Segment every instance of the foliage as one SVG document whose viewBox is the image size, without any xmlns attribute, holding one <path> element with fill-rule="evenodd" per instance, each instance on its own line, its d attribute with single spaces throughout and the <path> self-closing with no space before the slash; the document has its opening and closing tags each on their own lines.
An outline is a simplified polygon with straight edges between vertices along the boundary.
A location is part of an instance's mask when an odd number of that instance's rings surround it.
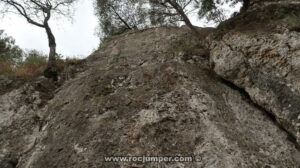
<svg viewBox="0 0 300 168">
<path fill-rule="evenodd" d="M 3 30 L 0 30 L 0 61 L 3 62 L 7 62 L 14 65 L 18 63 L 22 60 L 22 54 L 23 54 L 21 49 L 16 45 L 15 46 L 15 41 L 13 38 L 6 35 Z"/>
<path fill-rule="evenodd" d="M 23 63 L 38 64 L 46 64 L 47 60 L 47 55 L 39 51 L 35 50 L 29 50 L 25 55 L 25 59 Z"/>
<path fill-rule="evenodd" d="M 95 8 L 96 9 L 96 13 L 99 19 L 100 26 L 102 33 L 102 39 L 113 35 L 121 33 L 129 29 L 142 29 L 151 27 L 166 26 L 177 26 L 185 22 L 190 28 L 189 21 L 187 17 L 189 13 L 194 12 L 198 13 L 199 18 L 206 18 L 207 20 L 211 20 L 215 22 L 223 22 L 226 18 L 224 13 L 226 12 L 220 7 L 226 3 L 228 3 L 233 6 L 240 2 L 248 1 L 250 0 L 97 0 Z"/>
<path fill-rule="evenodd" d="M 224 21 L 225 19 L 226 21 L 226 16 L 224 15 L 225 11 L 221 8 L 224 4 L 229 3 L 231 7 L 232 6 L 233 6 L 240 2 L 249 1 L 247 0 L 197 0 L 196 7 L 197 8 L 199 8 L 198 14 L 199 18 L 206 18 L 207 20 L 211 20 L 216 22 L 219 23 Z"/>
<path fill-rule="evenodd" d="M 174 10 L 174 8 L 166 4 L 164 0 L 149 0 L 150 10 L 149 15 L 151 23 L 154 26 L 166 26 L 170 25 L 175 26 L 179 25 L 179 22 L 183 21 L 182 20 L 181 16 Z M 180 0 L 178 0 L 177 3 L 185 10 L 186 8 L 192 1 Z M 184 11 L 187 12 L 189 12 L 188 11 Z"/>
<path fill-rule="evenodd" d="M 4 31 L 0 31 L 0 75 L 5 76 L 10 78 L 13 77 L 20 77 L 24 79 L 32 79 L 38 76 L 44 75 L 42 74 L 47 65 L 47 60 L 48 58 L 46 54 L 40 51 L 32 50 L 24 51 L 17 46 L 14 39 L 5 35 Z M 63 71 L 67 66 L 71 65 L 78 64 L 79 60 L 72 58 L 63 59 L 63 55 L 59 54 L 56 54 L 57 66 L 58 70 Z"/>
<path fill-rule="evenodd" d="M 100 25 L 102 32 L 106 35 L 103 35 L 103 38 L 116 34 L 124 32 L 125 30 L 132 29 L 140 29 L 146 26 L 145 21 L 146 23 L 146 12 L 147 10 L 145 6 L 145 0 L 120 0 L 122 1 L 114 0 L 97 0 L 96 3 L 96 12 L 99 19 Z"/>
<path fill-rule="evenodd" d="M 178 25 L 182 20 L 180 16 L 174 9 L 169 6 L 168 7 L 161 5 L 159 0 L 102 0 L 98 0 L 95 7 L 97 16 L 98 16 L 103 39 L 112 35 L 118 34 L 131 29 L 143 29 L 153 27 L 171 25 Z M 187 6 L 187 2 L 189 5 L 192 1 L 188 2 L 185 0 L 179 0 L 178 3 L 183 6 Z"/>
<path fill-rule="evenodd" d="M 49 53 L 48 66 L 44 73 L 45 77 L 55 80 L 57 79 L 56 64 L 56 42 L 55 37 L 53 33 L 49 24 L 49 21 L 52 16 L 70 16 L 71 6 L 76 0 L 0 0 L 0 12 L 3 13 L 12 12 L 17 14 L 21 16 L 26 19 L 28 23 L 44 29 L 47 35 L 50 52 Z M 35 61 L 38 58 L 33 57 Z"/>
</svg>

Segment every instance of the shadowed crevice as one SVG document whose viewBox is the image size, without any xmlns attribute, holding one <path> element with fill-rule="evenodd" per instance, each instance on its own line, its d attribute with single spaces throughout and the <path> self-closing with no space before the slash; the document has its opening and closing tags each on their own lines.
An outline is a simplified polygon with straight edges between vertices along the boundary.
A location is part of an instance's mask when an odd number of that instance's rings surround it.
<svg viewBox="0 0 300 168">
<path fill-rule="evenodd" d="M 237 86 L 233 83 L 219 76 L 221 82 L 232 89 L 237 91 L 243 96 L 246 101 L 261 111 L 281 130 L 287 135 L 287 140 L 293 143 L 294 144 L 296 149 L 300 151 L 300 144 L 298 144 L 296 136 L 281 125 L 281 124 L 277 119 L 277 118 L 274 114 L 252 100 L 250 96 L 245 90 L 246 89 L 241 88 Z"/>
</svg>

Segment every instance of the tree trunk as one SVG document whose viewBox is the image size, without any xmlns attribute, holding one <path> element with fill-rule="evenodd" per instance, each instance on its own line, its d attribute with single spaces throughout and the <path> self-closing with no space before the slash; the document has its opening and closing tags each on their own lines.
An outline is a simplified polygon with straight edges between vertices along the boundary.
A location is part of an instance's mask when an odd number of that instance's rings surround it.
<svg viewBox="0 0 300 168">
<path fill-rule="evenodd" d="M 49 45 L 49 58 L 46 70 L 44 71 L 44 75 L 45 77 L 53 79 L 55 81 L 57 81 L 57 75 L 58 77 L 56 62 L 56 43 L 55 38 L 48 23 L 45 23 L 45 29 L 47 34 Z"/>
<path fill-rule="evenodd" d="M 50 48 L 49 53 L 48 67 L 55 67 L 56 65 L 56 45 L 49 45 L 49 50 Z"/>
<path fill-rule="evenodd" d="M 50 49 L 49 53 L 49 57 L 48 66 L 56 66 L 56 43 L 55 38 L 48 24 L 47 25 L 46 23 L 45 28 L 47 34 L 49 45 L 49 49 Z"/>
<path fill-rule="evenodd" d="M 177 13 L 181 15 L 182 18 L 185 23 L 192 31 L 198 35 L 200 35 L 199 31 L 194 27 L 185 13 L 183 9 L 176 1 L 170 0 L 166 0 L 166 2 L 170 4 L 177 12 Z"/>
<path fill-rule="evenodd" d="M 241 9 L 241 13 L 242 12 L 248 11 L 246 10 L 249 8 L 250 4 L 250 0 L 243 0 L 243 5 Z"/>
</svg>

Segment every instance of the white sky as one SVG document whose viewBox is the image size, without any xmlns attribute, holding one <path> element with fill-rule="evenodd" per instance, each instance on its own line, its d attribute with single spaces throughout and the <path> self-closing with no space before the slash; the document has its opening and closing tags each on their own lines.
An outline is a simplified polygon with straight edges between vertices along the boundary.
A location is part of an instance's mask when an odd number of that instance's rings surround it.
<svg viewBox="0 0 300 168">
<path fill-rule="evenodd" d="M 54 34 L 56 38 L 57 48 L 57 52 L 67 57 L 74 57 L 83 58 L 89 55 L 93 50 L 97 49 L 99 42 L 99 38 L 96 34 L 96 29 L 98 25 L 98 21 L 95 15 L 94 16 L 93 0 L 80 0 L 75 6 L 75 13 L 72 21 L 67 19 L 62 18 L 55 21 L 53 17 L 50 21 L 50 25 Z M 4 29 L 6 34 L 13 37 L 16 40 L 16 44 L 20 46 L 23 49 L 34 49 L 48 53 L 48 42 L 46 34 L 44 29 L 35 26 L 27 23 L 25 19 L 19 16 L 13 14 L 9 14 L 0 20 L 0 30 Z M 203 27 L 208 26 L 214 26 L 214 23 L 206 23 L 202 20 L 197 19 L 196 13 L 190 15 L 190 18 L 193 24 Z M 228 15 L 233 12 L 232 8 L 226 5 L 223 9 L 228 10 Z M 234 11 L 239 9 L 240 5 L 238 5 Z"/>
<path fill-rule="evenodd" d="M 54 34 L 56 38 L 57 48 L 57 52 L 62 54 L 68 57 L 85 57 L 90 54 L 93 50 L 97 48 L 99 44 L 99 39 L 96 35 L 96 28 L 98 24 L 98 20 L 94 14 L 93 4 L 93 0 L 80 0 L 75 6 L 75 12 L 72 22 L 70 19 L 66 19 L 62 18 L 58 20 L 50 19 L 50 25 Z M 13 37 L 16 41 L 17 45 L 24 49 L 36 49 L 48 53 L 48 42 L 46 34 L 44 29 L 35 26 L 30 24 L 23 18 L 19 16 L 13 14 L 9 14 L 0 20 L 0 29 L 4 29 L 6 34 Z"/>
</svg>

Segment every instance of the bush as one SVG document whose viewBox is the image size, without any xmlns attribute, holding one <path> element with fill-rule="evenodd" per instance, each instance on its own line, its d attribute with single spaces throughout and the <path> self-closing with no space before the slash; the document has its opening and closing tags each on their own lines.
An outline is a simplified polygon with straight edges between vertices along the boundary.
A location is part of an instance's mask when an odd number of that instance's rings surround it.
<svg viewBox="0 0 300 168">
<path fill-rule="evenodd" d="M 47 55 L 42 52 L 35 50 L 29 50 L 25 55 L 25 59 L 23 63 L 36 64 L 46 64 L 47 62 Z"/>
<path fill-rule="evenodd" d="M 19 77 L 30 78 L 35 77 L 41 75 L 46 66 L 47 60 L 47 55 L 42 52 L 35 50 L 30 50 L 25 52 L 16 45 L 15 46 L 15 41 L 13 38 L 6 35 L 3 30 L 0 30 L 0 75 L 3 75 L 8 77 L 21 76 Z"/>
<path fill-rule="evenodd" d="M 47 63 L 47 56 L 41 52 L 40 52 L 36 50 L 30 50 L 25 53 L 22 57 L 25 57 L 25 61 L 24 59 L 20 61 L 16 62 L 8 60 L 5 60 L 1 59 L 0 62 L 0 75 L 3 75 L 7 77 L 20 77 L 28 79 L 36 77 L 42 75 Z"/>
<path fill-rule="evenodd" d="M 21 62 L 16 66 L 15 66 L 13 70 L 14 72 L 14 76 L 26 78 L 27 79 L 36 77 L 42 75 L 44 70 L 46 66 L 47 60 L 47 56 L 43 53 L 39 51 L 35 50 L 29 50 L 24 54 L 25 60 Z"/>
<path fill-rule="evenodd" d="M 16 44 L 15 46 L 15 41 L 13 38 L 6 35 L 3 30 L 0 30 L 0 61 L 3 62 L 7 62 L 7 63 L 15 65 L 22 61 L 23 53 L 23 52 Z"/>
<path fill-rule="evenodd" d="M 23 58 L 18 61 L 12 61 L 12 59 L 1 59 L 5 57 L 0 57 L 0 74 L 6 77 L 18 77 L 29 80 L 43 75 L 44 70 L 46 69 L 48 56 L 44 53 L 40 51 L 34 50 L 29 50 L 25 52 L 22 51 L 22 56 L 21 54 L 20 58 Z M 81 62 L 79 61 L 81 60 L 75 58 L 71 58 L 63 59 L 63 57 L 61 54 L 57 54 L 56 58 L 57 60 L 57 68 L 58 72 L 62 72 L 71 65 L 76 65 Z M 8 57 L 9 58 L 10 54 Z"/>
</svg>

